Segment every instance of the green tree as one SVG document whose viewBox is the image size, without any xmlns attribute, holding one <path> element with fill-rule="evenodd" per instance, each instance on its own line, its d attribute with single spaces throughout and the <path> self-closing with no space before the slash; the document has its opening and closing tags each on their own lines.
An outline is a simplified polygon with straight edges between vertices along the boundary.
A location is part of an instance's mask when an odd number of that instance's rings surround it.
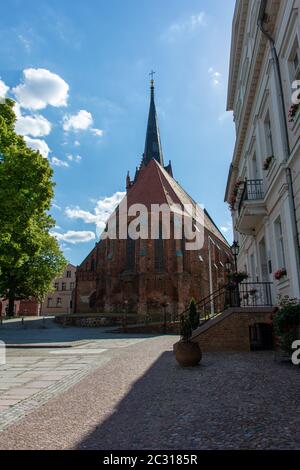
<svg viewBox="0 0 300 470">
<path fill-rule="evenodd" d="M 195 299 L 191 299 L 189 309 L 189 318 L 192 329 L 195 330 L 199 325 L 199 315 L 197 311 L 197 307 Z"/>
<path fill-rule="evenodd" d="M 7 98 L 4 102 L 0 103 L 0 295 L 9 299 L 8 315 L 13 315 L 14 300 L 33 296 L 41 300 L 51 286 L 51 280 L 64 269 L 66 262 L 61 252 L 57 242 L 50 233 L 50 229 L 54 226 L 55 222 L 48 213 L 54 193 L 53 173 L 48 160 L 39 153 L 28 148 L 23 138 L 15 133 L 14 124 L 16 119 L 13 108 L 14 102 Z"/>
</svg>

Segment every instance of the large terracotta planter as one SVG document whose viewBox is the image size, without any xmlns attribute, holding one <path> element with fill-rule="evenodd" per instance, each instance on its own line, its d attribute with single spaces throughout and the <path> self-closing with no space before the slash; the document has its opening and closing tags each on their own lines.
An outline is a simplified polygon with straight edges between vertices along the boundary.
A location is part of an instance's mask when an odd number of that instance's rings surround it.
<svg viewBox="0 0 300 470">
<path fill-rule="evenodd" d="M 202 358 L 202 353 L 198 343 L 188 342 L 178 342 L 174 351 L 177 362 L 182 366 L 185 367 L 194 367 L 198 365 Z"/>
</svg>

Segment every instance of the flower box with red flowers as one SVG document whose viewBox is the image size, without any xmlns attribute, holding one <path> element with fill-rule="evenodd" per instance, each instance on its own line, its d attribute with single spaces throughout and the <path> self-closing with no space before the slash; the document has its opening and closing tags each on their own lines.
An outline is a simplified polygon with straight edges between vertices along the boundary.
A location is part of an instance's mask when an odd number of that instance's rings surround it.
<svg viewBox="0 0 300 470">
<path fill-rule="evenodd" d="M 290 108 L 288 114 L 288 121 L 292 123 L 294 122 L 296 114 L 297 114 L 299 109 L 300 103 L 293 103 Z M 297 97 L 298 100 L 300 100 L 300 93 Z"/>
<path fill-rule="evenodd" d="M 286 276 L 287 274 L 287 270 L 284 268 L 283 268 L 279 269 L 279 270 L 275 272 L 274 276 L 275 280 L 279 280 Z"/>
<path fill-rule="evenodd" d="M 263 166 L 263 170 L 266 171 L 268 171 L 274 159 L 274 158 L 273 154 L 272 156 L 267 157 L 264 162 Z"/>
<path fill-rule="evenodd" d="M 235 205 L 237 198 L 237 194 L 238 196 L 240 186 L 245 182 L 242 180 L 238 180 L 235 184 L 232 192 L 229 204 L 230 209 L 233 211 L 235 207 Z"/>
</svg>

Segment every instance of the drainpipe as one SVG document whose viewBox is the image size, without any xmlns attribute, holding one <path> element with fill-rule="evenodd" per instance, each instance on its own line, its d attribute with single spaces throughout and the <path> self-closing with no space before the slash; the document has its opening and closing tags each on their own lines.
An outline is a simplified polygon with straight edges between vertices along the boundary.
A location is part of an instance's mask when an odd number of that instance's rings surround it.
<svg viewBox="0 0 300 470">
<path fill-rule="evenodd" d="M 211 311 L 212 316 L 214 313 L 214 302 L 212 298 L 213 291 L 214 291 L 213 287 L 213 283 L 212 264 L 211 243 L 213 243 L 214 246 L 215 244 L 213 240 L 212 240 L 210 236 L 208 236 L 208 244 L 209 264 L 209 292 L 211 299 L 210 303 Z"/>
<path fill-rule="evenodd" d="M 261 0 L 259 15 L 257 25 L 264 36 L 268 39 L 270 46 L 272 59 L 274 64 L 275 78 L 280 107 L 279 108 L 279 116 L 281 123 L 281 129 L 283 129 L 283 141 L 285 157 L 285 161 L 287 162 L 290 156 L 290 150 L 288 129 L 285 106 L 282 82 L 279 60 L 275 45 L 275 42 L 271 35 L 265 30 L 264 25 L 266 13 L 267 0 Z M 286 177 L 288 188 L 288 197 L 291 216 L 293 236 L 296 259 L 296 263 L 298 287 L 300 294 L 300 244 L 299 235 L 297 227 L 297 221 L 295 201 L 292 178 L 291 170 L 289 166 L 286 166 L 285 173 L 286 171 Z"/>
</svg>

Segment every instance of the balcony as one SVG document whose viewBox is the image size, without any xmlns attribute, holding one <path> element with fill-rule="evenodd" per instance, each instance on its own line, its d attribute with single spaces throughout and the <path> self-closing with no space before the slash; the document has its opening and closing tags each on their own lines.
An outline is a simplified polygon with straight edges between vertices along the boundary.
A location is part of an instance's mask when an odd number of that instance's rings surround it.
<svg viewBox="0 0 300 470">
<path fill-rule="evenodd" d="M 267 214 L 266 206 L 264 200 L 264 187 L 262 179 L 252 179 L 250 180 L 245 180 L 240 189 L 237 199 L 238 208 L 237 206 L 238 216 L 236 224 L 236 229 L 241 233 L 248 235 L 253 234 L 257 225 L 258 225 Z"/>
</svg>

